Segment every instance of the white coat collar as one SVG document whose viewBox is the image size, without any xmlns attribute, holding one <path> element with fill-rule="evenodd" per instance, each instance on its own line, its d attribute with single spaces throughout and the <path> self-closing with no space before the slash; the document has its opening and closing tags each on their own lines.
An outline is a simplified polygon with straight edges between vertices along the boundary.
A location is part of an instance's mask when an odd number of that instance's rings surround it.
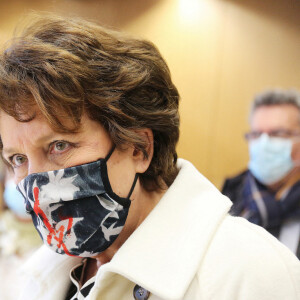
<svg viewBox="0 0 300 300">
<path fill-rule="evenodd" d="M 211 241 L 220 224 L 230 209 L 231 202 L 224 196 L 205 178 L 200 174 L 192 164 L 180 158 L 178 164 L 180 171 L 174 182 L 157 205 L 114 256 L 111 262 L 101 267 L 104 272 L 115 272 L 138 284 L 161 298 L 174 299 L 181 299 L 187 290 L 190 283 L 195 275 Z"/>
<path fill-rule="evenodd" d="M 70 282 L 69 271 L 83 259 L 76 257 L 71 257 L 64 255 L 59 255 L 45 245 L 44 245 L 39 248 L 21 268 L 20 271 L 27 279 L 27 283 L 23 292 L 19 299 L 26 300 L 38 299 L 49 300 L 55 299 L 58 300 L 64 300 L 64 294 L 67 290 Z"/>
</svg>

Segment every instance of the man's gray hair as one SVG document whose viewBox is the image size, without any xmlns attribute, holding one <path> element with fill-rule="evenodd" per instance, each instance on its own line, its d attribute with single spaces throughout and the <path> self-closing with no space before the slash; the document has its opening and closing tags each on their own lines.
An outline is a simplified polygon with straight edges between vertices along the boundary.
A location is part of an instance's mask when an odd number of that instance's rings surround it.
<svg viewBox="0 0 300 300">
<path fill-rule="evenodd" d="M 297 90 L 293 89 L 286 90 L 280 89 L 274 89 L 270 90 L 267 90 L 255 96 L 255 97 L 252 103 L 250 111 L 250 119 L 256 109 L 262 106 L 281 105 L 285 104 L 289 104 L 293 105 L 298 108 L 300 113 L 300 94 Z"/>
</svg>

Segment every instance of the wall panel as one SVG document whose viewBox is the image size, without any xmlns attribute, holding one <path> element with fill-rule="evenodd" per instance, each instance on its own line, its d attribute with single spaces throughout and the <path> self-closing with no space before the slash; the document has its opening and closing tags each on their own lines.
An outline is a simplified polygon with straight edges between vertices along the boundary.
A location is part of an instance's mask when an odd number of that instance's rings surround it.
<svg viewBox="0 0 300 300">
<path fill-rule="evenodd" d="M 181 136 L 178 148 L 179 155 L 193 162 L 200 171 L 219 187 L 226 176 L 232 175 L 247 166 L 247 146 L 242 137 L 247 128 L 247 115 L 249 104 L 254 94 L 268 87 L 295 87 L 300 89 L 300 2 L 296 0 L 287 1 L 283 0 L 245 0 L 241 1 L 227 0 L 113 0 L 48 0 L 12 0 L 8 2 L 0 2 L 0 42 L 11 36 L 12 30 L 18 19 L 29 10 L 46 10 L 71 15 L 79 15 L 141 36 L 151 40 L 156 44 L 167 61 L 171 70 L 174 81 L 180 92 L 182 100 L 180 104 L 181 120 Z"/>
</svg>

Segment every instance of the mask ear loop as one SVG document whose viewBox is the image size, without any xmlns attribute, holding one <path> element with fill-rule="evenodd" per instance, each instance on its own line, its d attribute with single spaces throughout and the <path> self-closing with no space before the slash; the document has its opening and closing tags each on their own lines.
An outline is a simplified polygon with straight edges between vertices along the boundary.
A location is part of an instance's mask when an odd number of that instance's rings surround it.
<svg viewBox="0 0 300 300">
<path fill-rule="evenodd" d="M 114 144 L 109 152 L 105 158 L 104 157 L 105 162 L 107 162 L 109 158 L 110 158 L 116 147 L 116 145 Z"/>
<path fill-rule="evenodd" d="M 128 201 L 129 199 L 132 194 L 136 184 L 137 180 L 139 176 L 138 172 L 137 174 L 136 172 L 134 180 L 128 195 L 127 197 Z"/>
<path fill-rule="evenodd" d="M 132 194 L 136 184 L 137 180 L 139 176 L 138 172 L 137 174 L 136 172 L 135 177 L 133 183 L 126 199 L 128 199 L 129 201 L 129 199 Z M 105 162 L 107 162 L 109 158 L 110 158 L 116 147 L 116 145 L 114 144 L 111 149 L 110 151 L 105 158 Z"/>
</svg>

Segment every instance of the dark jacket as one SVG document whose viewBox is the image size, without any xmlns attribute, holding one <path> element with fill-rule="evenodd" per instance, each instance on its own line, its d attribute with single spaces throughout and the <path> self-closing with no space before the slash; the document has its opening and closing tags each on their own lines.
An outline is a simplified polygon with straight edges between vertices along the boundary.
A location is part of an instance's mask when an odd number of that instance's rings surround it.
<svg viewBox="0 0 300 300">
<path fill-rule="evenodd" d="M 240 216 L 242 211 L 244 210 L 245 201 L 243 201 L 243 190 L 245 186 L 245 182 L 247 177 L 250 172 L 249 170 L 244 170 L 244 171 L 237 175 L 231 178 L 227 178 L 224 183 L 223 188 L 222 186 L 221 192 L 225 195 L 230 198 L 233 203 L 233 205 L 230 211 L 230 214 L 234 216 Z M 266 227 L 266 230 L 277 238 L 279 238 L 280 230 L 281 230 L 281 226 L 276 227 L 278 228 L 267 229 Z M 300 259 L 300 236 L 297 250 L 295 254 L 296 254 L 299 259 Z M 258 185 L 263 185 L 257 181 L 256 181 Z M 299 196 L 299 205 L 300 203 L 300 194 Z M 286 220 L 282 220 L 282 224 Z"/>
</svg>

